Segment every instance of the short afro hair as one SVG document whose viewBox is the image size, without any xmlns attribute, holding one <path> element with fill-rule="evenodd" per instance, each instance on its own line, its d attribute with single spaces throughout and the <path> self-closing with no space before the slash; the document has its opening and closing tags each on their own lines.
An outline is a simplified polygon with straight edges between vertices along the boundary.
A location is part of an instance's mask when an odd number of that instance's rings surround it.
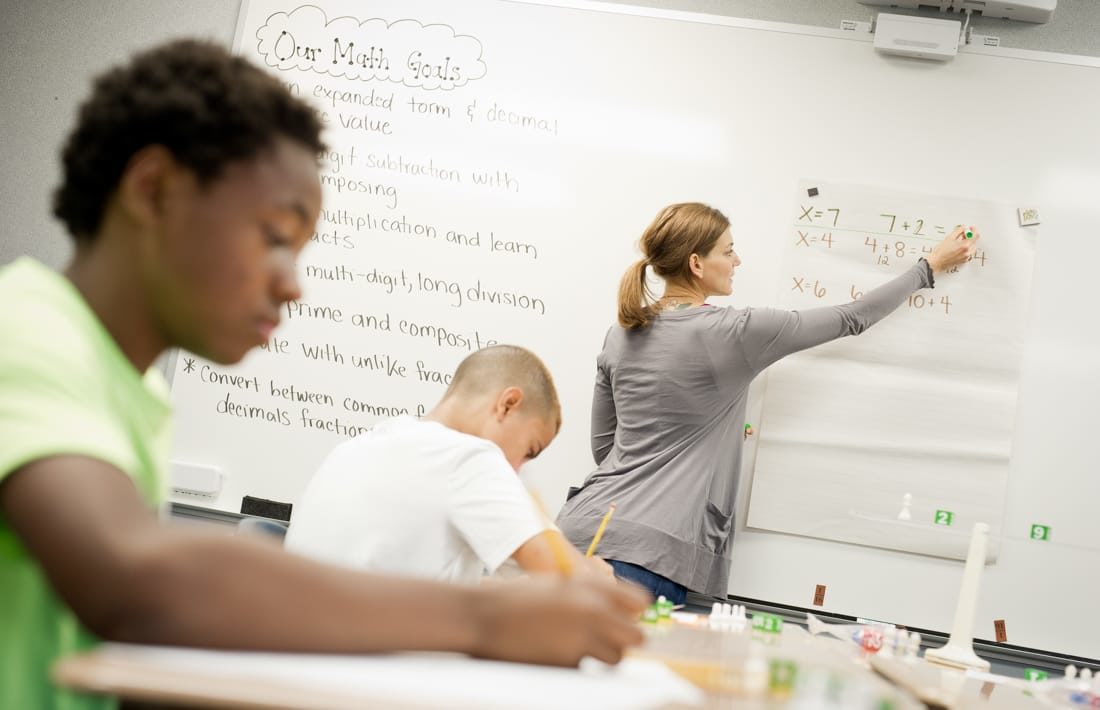
<svg viewBox="0 0 1100 710">
<path fill-rule="evenodd" d="M 202 184 L 217 178 L 227 164 L 255 157 L 282 137 L 295 141 L 319 155 L 326 148 L 320 137 L 322 125 L 313 108 L 293 95 L 275 77 L 214 43 L 192 40 L 175 40 L 135 55 L 129 63 L 107 71 L 95 80 L 91 96 L 80 107 L 78 121 L 62 152 L 63 178 L 54 195 L 53 212 L 77 241 L 91 241 L 101 225 L 106 204 L 134 153 L 149 145 L 162 145 L 180 162 L 194 172 Z"/>
</svg>

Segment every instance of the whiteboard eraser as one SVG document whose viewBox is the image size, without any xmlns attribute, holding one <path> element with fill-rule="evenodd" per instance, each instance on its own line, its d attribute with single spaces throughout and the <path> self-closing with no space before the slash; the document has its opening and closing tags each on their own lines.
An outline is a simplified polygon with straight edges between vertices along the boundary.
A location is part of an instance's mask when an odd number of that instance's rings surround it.
<svg viewBox="0 0 1100 710">
<path fill-rule="evenodd" d="M 1021 226 L 1030 226 L 1040 224 L 1039 211 L 1037 208 L 1024 208 L 1022 207 L 1017 209 L 1019 224 Z"/>
<path fill-rule="evenodd" d="M 173 461 L 172 465 L 171 482 L 170 486 L 173 493 L 198 496 L 209 498 L 215 497 L 220 493 L 222 485 L 222 475 L 219 468 L 211 466 Z"/>
<path fill-rule="evenodd" d="M 875 49 L 884 53 L 942 61 L 952 59 L 957 54 L 961 30 L 961 22 L 953 20 L 944 20 L 884 13 L 877 15 L 873 45 Z"/>
</svg>

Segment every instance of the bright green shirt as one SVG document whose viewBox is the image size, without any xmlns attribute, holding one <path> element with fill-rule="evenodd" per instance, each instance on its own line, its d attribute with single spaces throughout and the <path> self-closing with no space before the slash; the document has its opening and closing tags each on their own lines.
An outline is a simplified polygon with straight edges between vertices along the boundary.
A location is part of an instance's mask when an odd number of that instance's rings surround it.
<svg viewBox="0 0 1100 710">
<path fill-rule="evenodd" d="M 25 257 L 0 269 L 0 487 L 10 475 L 32 461 L 56 455 L 80 455 L 102 460 L 127 473 L 152 508 L 161 503 L 170 447 L 170 412 L 165 381 L 153 367 L 144 376 L 135 369 L 72 284 L 65 277 Z M 4 518 L 0 514 L 0 708 L 45 709 L 114 707 L 112 700 L 57 690 L 49 680 L 50 665 L 60 656 L 95 645 L 96 640 L 56 596 L 34 558 L 30 556 Z"/>
</svg>

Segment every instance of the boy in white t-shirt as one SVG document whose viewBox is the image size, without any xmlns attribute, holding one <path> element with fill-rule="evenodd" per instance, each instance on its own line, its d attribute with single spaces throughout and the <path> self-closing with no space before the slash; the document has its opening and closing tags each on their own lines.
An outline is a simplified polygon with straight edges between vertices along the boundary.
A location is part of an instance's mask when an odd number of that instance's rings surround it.
<svg viewBox="0 0 1100 710">
<path fill-rule="evenodd" d="M 296 505 L 286 544 L 291 551 L 332 563 L 367 570 L 457 582 L 471 582 L 494 572 L 510 558 L 528 572 L 556 572 L 559 568 L 555 553 L 566 555 L 572 568 L 611 570 L 603 561 L 586 560 L 541 515 L 516 474 L 523 463 L 536 457 L 555 437 L 561 425 L 560 406 L 550 372 L 534 354 L 520 347 L 502 345 L 483 349 L 467 357 L 459 366 L 441 402 L 421 420 L 407 415 L 383 421 L 367 432 L 335 448 L 311 480 L 300 503 Z"/>
</svg>

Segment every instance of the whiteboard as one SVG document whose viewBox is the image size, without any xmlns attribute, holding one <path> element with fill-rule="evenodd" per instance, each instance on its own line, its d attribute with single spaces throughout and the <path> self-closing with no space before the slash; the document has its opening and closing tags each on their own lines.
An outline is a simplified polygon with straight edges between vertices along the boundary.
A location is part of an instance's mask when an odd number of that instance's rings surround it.
<svg viewBox="0 0 1100 710">
<path fill-rule="evenodd" d="M 503 2 L 436 3 L 264 2 L 243 6 L 236 45 L 326 112 L 332 155 L 325 170 L 325 213 L 315 241 L 300 258 L 306 296 L 285 317 L 273 343 L 235 368 L 220 368 L 180 355 L 173 394 L 178 414 L 176 460 L 219 467 L 225 484 L 208 506 L 235 511 L 243 494 L 292 502 L 327 451 L 348 435 L 395 411 L 423 412 L 445 388 L 439 379 L 479 343 L 512 342 L 533 348 L 555 373 L 564 410 L 562 433 L 523 477 L 552 507 L 593 468 L 587 440 L 595 356 L 615 312 L 615 289 L 643 228 L 662 205 L 687 199 L 712 203 L 729 215 L 742 260 L 730 304 L 775 305 L 782 294 L 791 197 L 801 177 L 1041 207 L 1042 221 L 1020 376 L 999 557 L 985 572 L 975 635 L 992 637 L 992 619 L 1004 619 L 1010 643 L 1094 657 L 1100 631 L 1089 604 L 1100 567 L 1100 524 L 1082 503 L 1100 494 L 1087 444 L 1100 391 L 1094 369 L 1100 350 L 1089 286 L 1100 248 L 1089 236 L 1099 222 L 1100 146 L 1094 123 L 1100 112 L 1100 70 L 1035 53 L 964 52 L 948 65 L 876 56 L 865 37 L 802 27 L 580 3 L 564 7 Z M 949 629 L 962 565 L 956 561 L 744 528 L 755 450 L 748 450 L 742 479 L 730 591 L 745 596 L 808 607 L 817 584 L 827 585 L 824 609 L 935 629 Z M 333 71 L 334 33 L 362 24 L 362 36 L 349 68 L 346 43 Z M 289 54 L 273 46 L 288 28 L 302 43 Z M 1027 539 L 1035 523 L 1050 525 L 1050 540 Z M 763 380 L 753 391 L 752 417 L 759 421 Z M 1051 623 L 1046 610 L 1055 606 L 1066 623 Z"/>
<path fill-rule="evenodd" d="M 1005 503 L 1023 345 L 1029 312 L 1036 235 L 1035 208 L 805 179 L 798 188 L 784 250 L 784 282 L 778 305 L 793 310 L 853 301 L 886 278 L 908 269 L 960 224 L 981 226 L 970 262 L 935 276 L 934 288 L 911 294 L 896 312 L 859 338 L 845 338 L 787 357 L 768 371 L 747 522 L 749 527 L 965 560 L 974 523 L 987 523 L 994 535 L 986 556 L 991 563 L 997 559 Z"/>
</svg>

